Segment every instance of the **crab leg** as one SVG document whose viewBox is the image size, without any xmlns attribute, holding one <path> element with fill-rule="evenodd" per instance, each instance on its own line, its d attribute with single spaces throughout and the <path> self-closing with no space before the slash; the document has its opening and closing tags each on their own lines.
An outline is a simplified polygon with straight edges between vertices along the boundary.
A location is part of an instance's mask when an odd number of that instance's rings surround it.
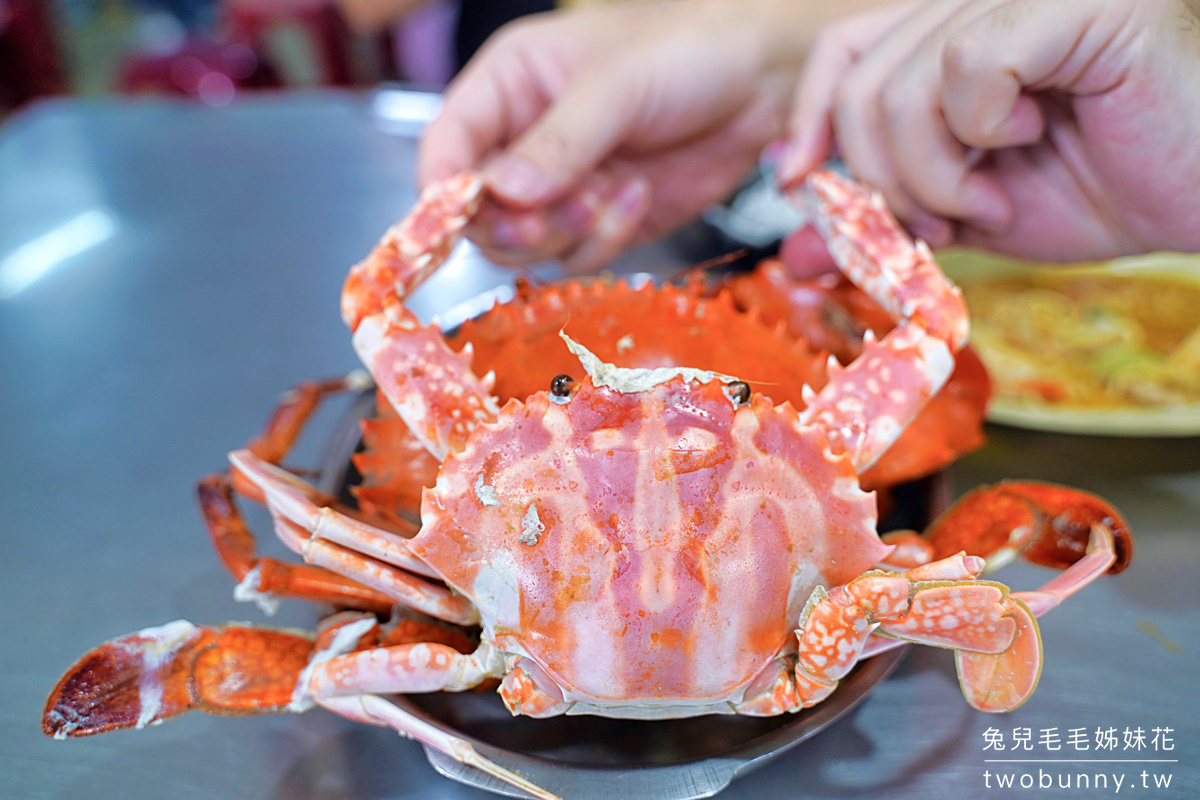
<svg viewBox="0 0 1200 800">
<path fill-rule="evenodd" d="M 1095 525 L 1092 530 L 1086 555 L 1069 568 L 1037 590 L 1013 593 L 1031 609 L 1036 616 L 1041 616 L 1059 605 L 1062 601 L 1110 570 L 1116 560 L 1113 531 L 1102 525 Z"/>
<path fill-rule="evenodd" d="M 468 638 L 452 630 L 416 620 L 399 620 L 390 630 L 382 631 L 373 615 L 345 612 L 324 620 L 316 637 L 295 631 L 234 624 L 218 627 L 199 627 L 182 620 L 147 629 L 106 642 L 84 655 L 66 672 L 47 700 L 42 720 L 43 732 L 55 738 L 78 737 L 131 727 L 139 728 L 194 710 L 218 714 L 241 714 L 301 711 L 308 709 L 307 677 L 316 661 L 330 658 L 336 640 L 338 655 L 351 649 L 425 641 L 469 653 L 475 648 Z"/>
<path fill-rule="evenodd" d="M 1132 540 L 1126 523 L 1111 505 L 1093 494 L 1049 484 L 1026 482 L 1007 482 L 969 492 L 928 528 L 925 538 L 911 535 L 887 539 L 902 544 L 911 557 L 934 557 L 951 549 L 966 547 L 987 558 L 984 570 L 999 568 L 1020 554 L 1037 564 L 1066 569 L 1039 589 L 1013 593 L 1009 599 L 1020 603 L 1011 613 L 1019 628 L 1013 647 L 1000 654 L 987 654 L 958 649 L 955 656 L 960 682 L 972 706 L 987 711 L 1006 711 L 1022 701 L 1031 663 L 1040 659 L 1033 618 L 1044 614 L 1106 572 L 1121 572 L 1132 560 Z M 861 657 L 877 654 L 895 644 L 875 636 L 865 645 Z M 911 568 L 909 576 L 933 565 Z"/>
<path fill-rule="evenodd" d="M 1013 593 L 1029 606 L 1036 616 L 1041 616 L 1054 608 L 1067 598 L 1104 574 L 1120 571 L 1128 561 L 1122 563 L 1118 544 L 1120 540 L 1114 530 L 1102 523 L 1093 523 L 1087 537 L 1087 546 L 1084 555 L 1060 574 L 1038 589 Z M 899 541 L 906 557 L 927 555 L 928 550 L 924 550 L 917 542 L 918 535 L 907 532 Z M 1015 550 L 1002 551 L 999 560 L 1006 564 L 1015 554 Z M 889 555 L 887 566 L 895 566 L 898 560 Z M 990 558 L 984 571 L 992 571 L 994 562 Z M 921 539 L 925 546 L 930 546 L 926 540 Z"/>
<path fill-rule="evenodd" d="M 413 739 L 446 755 L 461 763 L 475 768 L 501 781 L 543 800 L 561 800 L 558 796 L 543 789 L 517 774 L 504 768 L 480 755 L 470 742 L 441 731 L 385 699 L 371 694 L 353 696 L 334 697 L 320 701 L 322 706 L 343 716 L 370 724 L 389 726 L 405 737 Z"/>
<path fill-rule="evenodd" d="M 265 713 L 286 710 L 292 699 L 298 678 L 313 652 L 313 638 L 292 632 L 235 625 L 218 628 L 202 628 L 182 620 L 110 640 L 89 652 L 67 671 L 47 700 L 42 722 L 43 732 L 56 738 L 84 736 L 121 728 L 142 727 L 195 709 L 224 714 Z"/>
<path fill-rule="evenodd" d="M 234 491 L 262 503 L 263 497 L 258 487 L 235 470 L 206 476 L 197 485 L 198 502 L 210 537 L 221 561 L 239 583 L 235 593 L 236 599 L 256 602 L 267 614 L 274 613 L 281 595 L 364 610 L 387 612 L 395 603 L 387 595 L 323 568 L 282 562 L 271 558 L 259 557 L 255 538 L 238 509 Z M 325 398 L 336 393 L 362 390 L 370 386 L 369 378 L 361 371 L 340 378 L 300 384 L 286 393 L 262 430 L 246 447 L 261 460 L 276 464 L 285 458 L 307 421 Z"/>
<path fill-rule="evenodd" d="M 232 452 L 230 458 L 235 467 L 259 488 L 274 519 L 281 539 L 311 562 L 319 564 L 384 593 L 394 600 L 433 616 L 457 624 L 471 625 L 478 622 L 478 613 L 467 598 L 410 573 L 432 574 L 428 567 L 411 552 L 406 539 L 362 523 L 322 504 L 325 499 L 315 489 L 281 468 L 258 459 L 250 451 Z M 371 554 L 386 558 L 386 563 L 340 545 L 337 541 L 363 544 Z"/>
<path fill-rule="evenodd" d="M 902 573 L 874 571 L 830 592 L 818 587 L 802 614 L 798 631 L 799 647 L 795 677 L 801 703 L 806 706 L 824 699 L 860 658 L 868 639 L 876 629 L 896 639 L 981 654 L 1000 654 L 999 658 L 968 660 L 965 671 L 960 660 L 960 680 L 969 703 L 982 710 L 1010 710 L 1025 700 L 1034 690 L 1041 667 L 1040 644 L 1033 616 L 1003 585 L 975 579 L 983 570 L 984 560 L 961 554 Z"/>
<path fill-rule="evenodd" d="M 832 172 L 817 172 L 808 178 L 806 195 L 815 212 L 811 215 L 841 270 L 900 323 L 880 341 L 865 336 L 861 355 L 845 368 L 830 362 L 830 381 L 818 394 L 809 394 L 802 422 L 822 425 L 835 448 L 847 453 L 860 472 L 875 462 L 948 379 L 954 367 L 953 353 L 965 343 L 968 329 L 966 308 L 960 292 L 943 276 L 927 246 L 919 242 L 914 245 L 887 210 L 881 198 Z"/>
<path fill-rule="evenodd" d="M 1116 575 L 1132 561 L 1133 545 L 1128 525 L 1115 508 L 1102 498 L 1084 491 L 1042 482 L 1006 481 L 994 485 L 979 487 L 964 495 L 920 535 L 909 533 L 884 537 L 890 543 L 902 544 L 910 554 L 907 559 L 933 560 L 961 550 L 987 558 L 989 571 L 1002 567 L 1019 555 L 1039 565 L 1060 569 L 1070 567 L 1088 551 L 1092 531 L 1098 524 L 1112 532 L 1114 560 L 1109 571 Z M 897 560 L 894 553 L 888 563 L 913 566 Z"/>
<path fill-rule="evenodd" d="M 840 363 L 848 364 L 860 355 L 862 334 L 867 328 L 880 337 L 895 326 L 895 316 L 864 295 L 845 276 L 825 275 L 807 279 L 794 278 L 777 258 L 761 262 L 752 272 L 726 278 L 739 307 L 756 311 L 767 325 L 783 322 L 791 336 L 834 354 Z M 990 380 L 981 360 L 969 346 L 956 352 L 955 372 L 893 445 L 873 466 L 859 477 L 864 489 L 894 485 L 936 471 L 965 453 L 983 445 L 982 424 L 990 391 Z"/>
<path fill-rule="evenodd" d="M 350 271 L 342 294 L 342 315 L 353 332 L 353 346 L 379 386 L 413 433 L 440 462 L 450 450 L 460 449 L 470 431 L 478 422 L 494 419 L 499 410 L 491 391 L 494 381 L 490 375 L 480 379 L 470 371 L 471 348 L 455 354 L 436 327 L 422 325 L 402 301 L 447 259 L 481 200 L 482 182 L 478 175 L 467 172 L 427 187 L 408 216 L 389 230 L 368 257 Z"/>
<path fill-rule="evenodd" d="M 462 763 L 476 768 L 504 782 L 545 800 L 557 800 L 556 796 L 480 755 L 469 742 L 440 730 L 378 695 L 440 691 L 461 691 L 477 685 L 487 678 L 498 678 L 504 674 L 503 657 L 486 643 L 468 655 L 441 644 L 421 642 L 340 653 L 337 639 L 313 661 L 310 673 L 305 678 L 306 687 L 314 702 L 345 717 L 370 724 L 390 726 L 405 737 L 414 739 Z M 355 650 L 352 631 L 346 640 L 346 651 Z"/>
<path fill-rule="evenodd" d="M 237 508 L 232 482 L 227 474 L 218 473 L 205 477 L 198 485 L 198 496 L 204 519 L 219 556 L 226 567 L 239 582 L 234 595 L 239 600 L 257 602 L 268 615 L 275 612 L 279 597 L 290 597 L 385 613 L 395 604 L 391 598 L 375 590 L 323 568 L 282 562 L 272 558 L 258 556 L 256 541 Z"/>
<path fill-rule="evenodd" d="M 335 508 L 335 499 L 322 493 L 292 473 L 258 458 L 247 449 L 230 453 L 230 460 L 241 475 L 263 495 L 264 503 L 278 511 L 275 517 L 280 538 L 296 553 L 305 555 L 313 540 L 322 539 L 351 546 L 356 545 L 368 554 L 427 577 L 436 577 L 436 573 L 411 552 L 406 536 L 391 532 L 353 518 Z M 409 537 L 417 532 L 414 526 L 406 532 Z"/>
<path fill-rule="evenodd" d="M 343 377 L 318 381 L 304 381 L 284 393 L 261 432 L 244 446 L 258 457 L 271 463 L 278 464 L 286 457 L 308 421 L 323 401 L 329 396 L 349 392 L 359 392 L 372 387 L 370 376 L 358 369 Z M 252 499 L 261 500 L 252 484 L 240 483 L 235 472 L 234 479 L 237 490 Z"/>
</svg>

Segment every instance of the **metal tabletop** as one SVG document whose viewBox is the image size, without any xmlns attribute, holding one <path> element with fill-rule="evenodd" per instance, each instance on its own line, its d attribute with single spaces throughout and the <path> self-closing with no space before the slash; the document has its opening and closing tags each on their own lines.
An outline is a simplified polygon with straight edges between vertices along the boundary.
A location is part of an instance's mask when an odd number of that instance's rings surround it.
<svg viewBox="0 0 1200 800">
<path fill-rule="evenodd" d="M 358 366 L 336 304 L 345 271 L 413 200 L 413 131 L 382 123 L 367 96 L 315 93 L 257 97 L 220 110 L 161 100 L 56 101 L 32 107 L 0 126 L 0 275 L 0 381 L 0 559 L 6 562 L 0 592 L 0 796 L 25 798 L 481 798 L 489 795 L 444 779 L 429 766 L 418 744 L 319 710 L 305 714 L 223 719 L 194 713 L 153 728 L 62 742 L 45 739 L 38 728 L 43 701 L 63 670 L 87 649 L 110 637 L 180 618 L 202 623 L 263 619 L 255 607 L 233 602 L 231 581 L 213 555 L 196 511 L 192 486 L 258 429 L 282 390 L 303 379 L 340 374 Z M 1007 716 L 976 714 L 960 698 L 950 653 L 917 647 L 861 706 L 812 740 L 732 785 L 721 798 L 816 798 L 1099 797 L 1114 793 L 1144 797 L 1200 797 L 1200 580 L 1200 441 L 1086 438 L 992 428 L 988 446 L 949 471 L 955 491 L 1007 477 L 1045 478 L 1084 487 L 1112 499 L 1127 515 L 1136 536 L 1136 561 L 1125 574 L 1095 584 L 1041 621 L 1047 663 L 1032 701 Z M 425 317 L 510 278 L 503 270 L 479 265 L 438 276 L 417 302 Z M 1049 578 L 1045 569 L 1015 564 L 997 577 L 1018 588 L 1032 588 Z M 682 258 L 663 247 L 637 253 L 621 265 L 629 271 Z M 311 627 L 314 611 L 290 601 L 270 624 Z M 1096 749 L 1096 729 L 1115 731 L 1115 748 Z M 1031 749 L 1015 749 L 1014 730 L 1029 729 Z M 250 520 L 265 531 L 265 513 Z"/>
</svg>

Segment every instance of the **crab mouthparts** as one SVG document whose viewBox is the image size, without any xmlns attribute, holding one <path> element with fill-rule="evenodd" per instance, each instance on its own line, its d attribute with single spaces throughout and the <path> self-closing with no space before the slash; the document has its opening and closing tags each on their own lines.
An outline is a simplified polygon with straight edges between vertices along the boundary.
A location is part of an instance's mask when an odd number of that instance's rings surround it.
<svg viewBox="0 0 1200 800">
<path fill-rule="evenodd" d="M 609 388 L 620 393 L 644 392 L 678 377 L 687 382 L 707 383 L 718 380 L 724 383 L 740 382 L 739 378 L 710 371 L 687 367 L 623 368 L 604 361 L 560 330 L 559 334 L 569 349 L 579 360 L 594 386 Z"/>
</svg>

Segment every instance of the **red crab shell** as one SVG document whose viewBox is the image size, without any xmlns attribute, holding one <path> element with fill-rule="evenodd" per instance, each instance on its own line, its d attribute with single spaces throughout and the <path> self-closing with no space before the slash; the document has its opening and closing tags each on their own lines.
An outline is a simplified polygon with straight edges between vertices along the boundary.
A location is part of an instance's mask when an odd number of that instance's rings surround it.
<svg viewBox="0 0 1200 800">
<path fill-rule="evenodd" d="M 825 435 L 815 427 L 798 428 L 795 411 L 760 397 L 735 408 L 719 380 L 699 385 L 676 378 L 649 391 L 625 394 L 584 381 L 570 401 L 557 405 L 543 391 L 525 402 L 509 401 L 496 422 L 477 427 L 464 451 L 447 457 L 436 486 L 424 495 L 422 532 L 411 542 L 414 552 L 480 608 L 486 633 L 500 650 L 531 655 L 580 706 L 625 707 L 709 701 L 727 711 L 725 700 L 750 682 L 776 654 L 794 647 L 795 622 L 816 585 L 839 586 L 871 568 L 889 549 L 876 536 L 874 498 L 860 490 L 849 459 L 830 455 Z M 647 527 L 645 520 L 671 521 L 661 527 Z"/>
</svg>

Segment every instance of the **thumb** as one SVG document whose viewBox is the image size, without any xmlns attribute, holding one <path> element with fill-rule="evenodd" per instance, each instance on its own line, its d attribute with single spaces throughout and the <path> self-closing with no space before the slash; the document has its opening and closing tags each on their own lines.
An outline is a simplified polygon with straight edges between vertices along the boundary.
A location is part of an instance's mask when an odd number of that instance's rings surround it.
<svg viewBox="0 0 1200 800">
<path fill-rule="evenodd" d="M 542 116 L 488 166 L 483 177 L 494 194 L 516 206 L 526 208 L 540 205 L 566 192 L 615 150 L 626 136 L 637 106 L 635 84 L 609 72 L 603 75 L 591 69 L 579 77 L 566 92 L 548 108 Z"/>
<path fill-rule="evenodd" d="M 1041 138 L 1046 123 L 1039 106 L 1028 93 L 1058 90 L 1072 95 L 1099 96 L 1125 81 L 1130 48 L 1138 43 L 1138 33 L 1148 25 L 1136 4 L 1109 3 L 1105 0 L 1076 0 L 1070 3 L 1043 3 L 1030 0 L 1007 0 L 954 32 L 944 43 L 941 58 L 941 110 L 950 131 L 967 146 L 994 149 L 1032 144 Z"/>
</svg>

